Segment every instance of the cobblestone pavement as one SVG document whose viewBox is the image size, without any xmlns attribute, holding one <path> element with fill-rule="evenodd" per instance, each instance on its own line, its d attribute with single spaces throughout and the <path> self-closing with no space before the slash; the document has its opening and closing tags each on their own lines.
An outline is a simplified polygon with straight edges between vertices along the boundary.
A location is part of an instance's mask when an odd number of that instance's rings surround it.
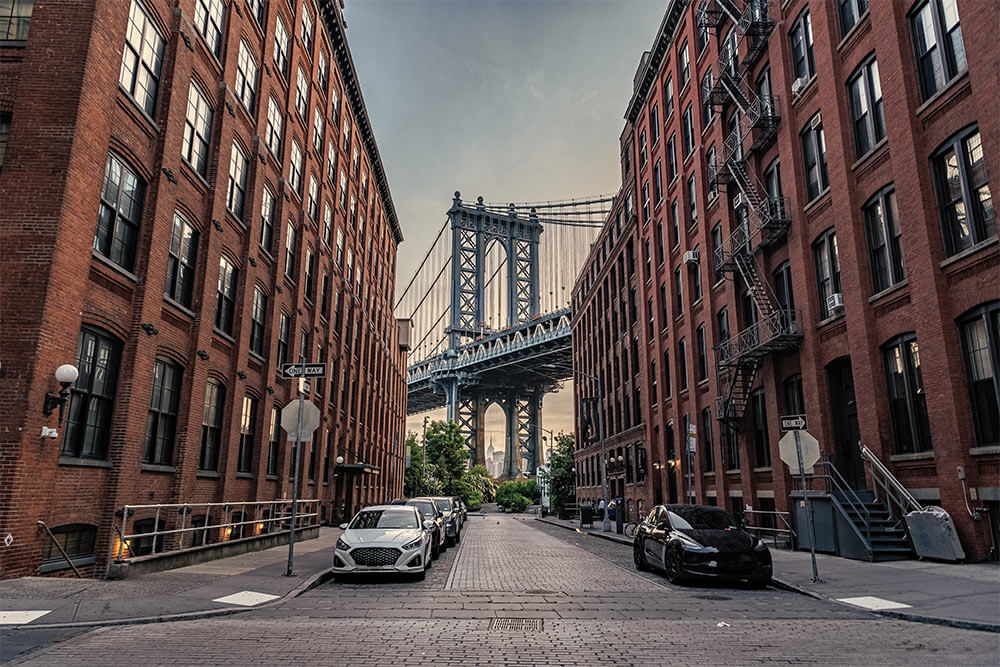
<svg viewBox="0 0 1000 667">
<path fill-rule="evenodd" d="M 20 663 L 36 665 L 82 664 L 101 656 L 120 664 L 275 664 L 537 665 L 866 664 L 896 665 L 995 664 L 1000 651 L 1000 635 L 884 619 L 793 593 L 732 587 L 673 587 L 656 575 L 632 572 L 629 547 L 593 539 L 535 521 L 495 516 L 469 518 L 460 548 L 447 550 L 422 582 L 365 579 L 326 584 L 280 606 L 223 618 L 152 625 L 102 628 L 20 658 Z M 505 629 L 493 627 L 505 619 L 517 619 Z"/>
</svg>

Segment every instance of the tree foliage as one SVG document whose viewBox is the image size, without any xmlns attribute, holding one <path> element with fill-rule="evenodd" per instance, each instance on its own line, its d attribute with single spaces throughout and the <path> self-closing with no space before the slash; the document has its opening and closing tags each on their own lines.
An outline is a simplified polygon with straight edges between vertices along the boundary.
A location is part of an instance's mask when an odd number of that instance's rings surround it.
<svg viewBox="0 0 1000 667">
<path fill-rule="evenodd" d="M 475 507 L 484 502 L 491 502 L 495 495 L 496 483 L 485 467 L 480 464 L 468 470 L 469 454 L 465 441 L 454 422 L 431 422 L 425 431 L 422 445 L 415 433 L 408 434 L 406 442 L 410 452 L 410 465 L 406 468 L 404 476 L 404 493 L 409 497 L 425 495 L 446 495 L 461 498 L 467 505 Z"/>
<path fill-rule="evenodd" d="M 556 445 L 553 450 L 548 474 L 550 503 L 550 509 L 557 514 L 569 502 L 575 498 L 575 474 L 574 439 L 572 435 L 560 433 L 556 440 Z"/>
</svg>

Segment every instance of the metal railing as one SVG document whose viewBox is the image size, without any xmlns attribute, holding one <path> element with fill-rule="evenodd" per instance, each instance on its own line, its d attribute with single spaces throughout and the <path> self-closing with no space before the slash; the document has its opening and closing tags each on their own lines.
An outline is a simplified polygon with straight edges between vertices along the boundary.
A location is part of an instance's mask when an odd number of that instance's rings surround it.
<svg viewBox="0 0 1000 667">
<path fill-rule="evenodd" d="M 113 527 L 117 537 L 111 554 L 119 562 L 133 556 L 167 553 L 195 547 L 289 530 L 292 504 L 288 498 L 271 501 L 252 501 L 133 505 L 126 505 L 115 513 L 122 523 Z M 318 499 L 297 500 L 296 528 L 318 525 Z M 136 525 L 149 522 L 150 530 L 136 530 Z M 131 532 L 127 529 L 131 522 Z M 171 529 L 170 524 L 178 526 Z"/>
<path fill-rule="evenodd" d="M 873 451 L 864 444 L 860 444 L 860 451 L 862 459 L 869 463 L 873 482 L 873 492 L 876 500 L 883 500 L 880 488 L 884 496 L 884 502 L 893 518 L 899 518 L 911 511 L 921 511 L 923 507 L 881 461 Z M 895 509 L 900 510 L 897 516 Z"/>
<path fill-rule="evenodd" d="M 845 503 L 852 511 L 858 515 L 863 527 L 863 532 L 862 536 L 869 551 L 871 551 L 871 517 L 867 508 L 850 485 L 844 479 L 834 465 L 828 460 L 820 460 L 814 466 L 823 470 L 826 474 L 816 473 L 807 476 L 811 486 L 813 480 L 823 480 L 825 485 L 825 492 L 839 502 L 833 502 L 833 506 L 847 520 L 850 525 L 857 525 L 856 521 L 845 512 L 844 507 Z"/>
<path fill-rule="evenodd" d="M 771 314 L 743 330 L 721 342 L 716 348 L 717 354 L 717 363 L 722 367 L 729 367 L 737 363 L 743 356 L 752 356 L 760 351 L 765 351 L 770 343 L 784 337 L 792 337 L 801 335 L 798 312 L 794 310 L 776 310 Z"/>
<path fill-rule="evenodd" d="M 746 529 L 759 538 L 763 539 L 762 534 L 770 536 L 772 545 L 777 547 L 780 538 L 783 547 L 794 549 L 797 542 L 797 535 L 791 524 L 791 516 L 789 512 L 756 510 L 744 510 L 744 518 L 750 515 L 747 521 Z M 754 525 L 753 519 L 764 519 L 771 518 L 772 525 Z"/>
</svg>

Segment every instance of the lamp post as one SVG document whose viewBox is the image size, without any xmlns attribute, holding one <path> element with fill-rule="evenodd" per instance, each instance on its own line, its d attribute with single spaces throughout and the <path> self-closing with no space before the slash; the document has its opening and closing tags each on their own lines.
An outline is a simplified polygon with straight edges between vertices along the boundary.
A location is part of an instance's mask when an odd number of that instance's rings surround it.
<svg viewBox="0 0 1000 667">
<path fill-rule="evenodd" d="M 61 387 L 57 395 L 50 392 L 46 393 L 43 408 L 43 414 L 47 416 L 51 415 L 55 408 L 59 407 L 59 412 L 57 424 L 57 428 L 61 428 L 66 401 L 70 395 L 70 385 L 77 380 L 79 373 L 78 369 L 72 364 L 63 364 L 56 369 L 55 376 Z"/>
<path fill-rule="evenodd" d="M 586 378 L 596 381 L 597 385 L 598 419 L 598 427 L 601 450 L 602 480 L 602 492 L 604 503 L 604 508 L 602 526 L 604 532 L 611 532 L 611 525 L 608 513 L 607 458 L 604 431 L 604 411 L 602 399 L 603 395 L 603 384 L 601 376 L 592 374 L 573 368 L 554 365 L 548 367 L 558 370 L 568 371 Z"/>
</svg>

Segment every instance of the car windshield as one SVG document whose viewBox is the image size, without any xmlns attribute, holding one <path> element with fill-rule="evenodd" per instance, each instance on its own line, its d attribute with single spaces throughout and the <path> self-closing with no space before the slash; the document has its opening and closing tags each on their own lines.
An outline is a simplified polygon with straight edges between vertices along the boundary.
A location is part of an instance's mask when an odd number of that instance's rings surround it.
<svg viewBox="0 0 1000 667">
<path fill-rule="evenodd" d="M 449 500 L 445 499 L 435 499 L 434 502 L 438 509 L 443 512 L 450 512 L 452 508 Z"/>
<path fill-rule="evenodd" d="M 370 529 L 414 529 L 418 528 L 417 518 L 414 511 L 400 508 L 399 510 L 367 510 L 359 512 L 348 528 L 355 530 Z"/>
<path fill-rule="evenodd" d="M 435 518 L 436 512 L 433 504 L 428 501 L 408 501 L 406 504 L 417 508 L 424 517 L 431 519 Z"/>
<path fill-rule="evenodd" d="M 689 508 L 675 508 L 667 512 L 672 527 L 677 530 L 728 530 L 736 527 L 735 521 L 723 510 L 710 508 L 691 507 Z"/>
</svg>

